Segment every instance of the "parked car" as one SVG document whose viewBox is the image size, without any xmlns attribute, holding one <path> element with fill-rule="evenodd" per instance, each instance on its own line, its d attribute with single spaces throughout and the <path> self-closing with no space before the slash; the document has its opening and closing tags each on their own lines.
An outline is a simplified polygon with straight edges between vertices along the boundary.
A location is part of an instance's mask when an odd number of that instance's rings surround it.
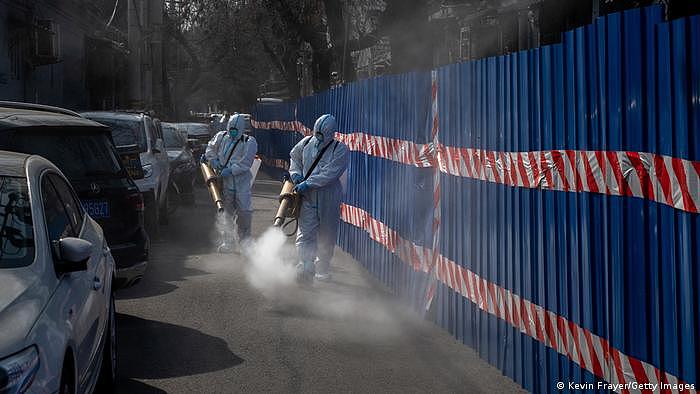
<svg viewBox="0 0 700 394">
<path fill-rule="evenodd" d="M 194 204 L 194 183 L 197 176 L 197 163 L 190 148 L 189 143 L 177 129 L 175 125 L 170 123 L 162 123 L 163 134 L 166 148 L 170 162 L 171 172 L 171 197 L 175 194 L 179 202 L 190 204 Z"/>
<path fill-rule="evenodd" d="M 144 177 L 135 181 L 139 189 L 144 194 L 146 227 L 153 233 L 157 233 L 159 223 L 168 224 L 168 188 L 170 169 L 168 158 L 161 131 L 152 117 L 142 113 L 112 112 L 84 112 L 82 116 L 108 126 L 112 131 L 112 136 L 117 147 L 135 145 L 139 148 Z"/>
<path fill-rule="evenodd" d="M 193 153 L 198 160 L 204 152 L 209 141 L 215 133 L 209 124 L 203 123 L 175 123 L 176 127 L 180 130 L 186 132 L 188 140 L 190 141 Z"/>
<path fill-rule="evenodd" d="M 115 312 L 112 287 L 115 265 L 101 227 L 82 208 L 77 196 L 60 170 L 49 161 L 39 156 L 0 151 L 0 231 L 2 238 L 0 245 L 0 360 L 0 393 L 64 393 L 104 391 L 114 384 L 116 367 Z"/>
<path fill-rule="evenodd" d="M 144 203 L 142 195 L 134 182 L 129 176 L 118 156 L 109 129 L 102 125 L 84 118 L 73 112 L 53 107 L 21 103 L 0 102 L 0 149 L 42 156 L 52 161 L 67 176 L 80 199 L 84 209 L 102 228 L 117 265 L 117 280 L 119 285 L 131 285 L 142 277 L 146 269 L 150 246 L 149 238 L 144 228 Z"/>
</svg>

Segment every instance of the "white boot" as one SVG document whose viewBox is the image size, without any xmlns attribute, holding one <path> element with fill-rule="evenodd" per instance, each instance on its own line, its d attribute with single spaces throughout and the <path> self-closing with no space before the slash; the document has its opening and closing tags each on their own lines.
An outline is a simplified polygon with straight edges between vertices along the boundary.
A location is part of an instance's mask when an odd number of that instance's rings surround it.
<svg viewBox="0 0 700 394">
<path fill-rule="evenodd" d="M 230 254 L 234 252 L 235 248 L 233 244 L 228 242 L 224 242 L 219 245 L 219 246 L 217 250 L 218 253 L 223 254 Z"/>
<path fill-rule="evenodd" d="M 315 279 L 319 281 L 329 281 L 332 279 L 332 275 L 329 273 L 316 273 L 315 275 Z"/>
<path fill-rule="evenodd" d="M 321 281 L 328 281 L 331 279 L 331 275 L 329 272 L 329 266 L 330 264 L 326 262 L 322 262 L 317 258 L 315 262 L 315 269 L 316 273 L 315 275 L 315 279 Z"/>
</svg>

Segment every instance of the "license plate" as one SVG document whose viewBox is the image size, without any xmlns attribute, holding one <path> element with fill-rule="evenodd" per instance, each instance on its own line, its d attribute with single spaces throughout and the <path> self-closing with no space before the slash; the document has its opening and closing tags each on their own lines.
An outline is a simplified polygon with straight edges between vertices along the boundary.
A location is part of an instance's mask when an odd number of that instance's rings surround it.
<svg viewBox="0 0 700 394">
<path fill-rule="evenodd" d="M 143 170 L 140 159 L 138 154 L 122 154 L 121 158 L 123 163 L 126 168 L 129 175 L 132 179 L 140 179 L 144 178 Z"/>
<path fill-rule="evenodd" d="M 94 219 L 101 218 L 109 218 L 110 216 L 109 205 L 107 201 L 89 200 L 83 200 L 82 203 L 83 207 L 88 214 Z"/>
</svg>

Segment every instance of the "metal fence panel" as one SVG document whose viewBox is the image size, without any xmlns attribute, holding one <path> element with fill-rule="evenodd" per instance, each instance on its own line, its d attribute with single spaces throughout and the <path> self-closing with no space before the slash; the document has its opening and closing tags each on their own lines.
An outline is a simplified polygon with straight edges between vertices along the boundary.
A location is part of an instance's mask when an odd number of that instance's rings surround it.
<svg viewBox="0 0 700 394">
<path fill-rule="evenodd" d="M 433 295 L 426 283 L 436 282 L 431 319 L 533 393 L 555 391 L 556 382 L 684 382 L 698 384 L 700 348 L 700 249 L 700 16 L 663 23 L 659 6 L 612 14 L 564 35 L 561 44 L 439 68 L 434 81 L 430 73 L 413 73 L 360 81 L 291 103 L 258 106 L 253 113 L 263 155 L 279 164 L 321 113 L 333 113 L 338 119 L 340 138 L 351 146 L 352 155 L 338 243 L 382 281 L 419 308 Z M 438 249 L 432 251 L 433 202 L 440 201 Z M 431 136 L 434 120 L 439 130 L 437 146 Z M 433 195 L 433 178 L 439 182 L 439 195 Z M 587 391 L 608 391 L 596 385 Z"/>
</svg>

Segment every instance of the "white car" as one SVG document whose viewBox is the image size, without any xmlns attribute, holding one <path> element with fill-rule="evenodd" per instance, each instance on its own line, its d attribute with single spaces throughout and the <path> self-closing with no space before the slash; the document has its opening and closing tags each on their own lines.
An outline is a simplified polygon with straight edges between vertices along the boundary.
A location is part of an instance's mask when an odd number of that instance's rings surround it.
<svg viewBox="0 0 700 394">
<path fill-rule="evenodd" d="M 76 195 L 64 176 L 52 163 L 41 157 L 0 151 L 0 314 L 0 393 L 91 393 L 98 387 L 111 387 L 115 379 L 116 363 L 115 314 L 112 287 L 115 265 L 100 226 L 85 213 Z"/>
<path fill-rule="evenodd" d="M 159 122 L 147 115 L 142 113 L 116 112 L 81 112 L 81 116 L 105 125 L 111 128 L 114 142 L 117 147 L 134 145 L 138 146 L 144 175 L 143 179 L 133 179 L 143 194 L 146 207 L 145 215 L 146 227 L 152 231 L 157 230 L 157 224 L 168 224 L 168 195 L 167 191 L 169 183 L 170 166 Z"/>
</svg>

